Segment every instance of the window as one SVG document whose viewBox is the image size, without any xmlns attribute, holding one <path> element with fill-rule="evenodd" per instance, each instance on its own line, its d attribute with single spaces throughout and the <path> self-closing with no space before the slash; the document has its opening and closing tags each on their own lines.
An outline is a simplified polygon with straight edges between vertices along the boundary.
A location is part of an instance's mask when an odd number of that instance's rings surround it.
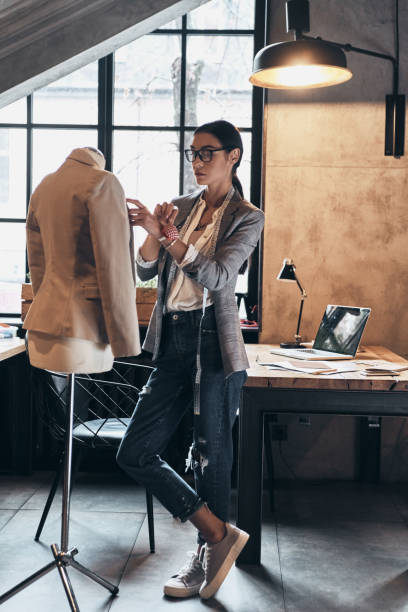
<svg viewBox="0 0 408 612">
<path fill-rule="evenodd" d="M 73 148 L 86 145 L 97 146 L 106 154 L 107 168 L 115 172 L 130 197 L 136 197 L 150 206 L 196 187 L 190 164 L 186 163 L 182 151 L 189 145 L 195 126 L 207 121 L 225 117 L 240 128 L 244 144 L 244 155 L 239 172 L 246 197 L 259 205 L 262 99 L 249 83 L 254 48 L 263 46 L 265 0 L 213 0 L 183 17 L 119 49 L 114 54 L 93 63 L 37 91 L 31 96 L 0 110 L 0 316 L 17 316 L 20 310 L 20 283 L 25 280 L 27 269 L 25 254 L 25 217 L 30 194 L 44 176 L 58 167 Z M 247 292 L 246 277 L 241 285 L 239 291 Z M 143 239 L 144 231 L 135 234 L 137 243 Z"/>
</svg>

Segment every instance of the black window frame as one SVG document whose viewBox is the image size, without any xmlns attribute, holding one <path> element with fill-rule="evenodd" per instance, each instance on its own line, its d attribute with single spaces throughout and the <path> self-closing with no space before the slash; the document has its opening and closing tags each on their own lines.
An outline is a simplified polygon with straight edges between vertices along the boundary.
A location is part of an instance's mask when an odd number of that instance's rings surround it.
<svg viewBox="0 0 408 612">
<path fill-rule="evenodd" d="M 182 193 L 184 178 L 184 153 L 186 134 L 193 132 L 194 126 L 185 126 L 185 90 L 187 55 L 187 36 L 239 36 L 248 35 L 253 36 L 253 44 L 254 54 L 266 44 L 268 26 L 269 0 L 255 0 L 255 10 L 254 29 L 195 29 L 187 27 L 187 14 L 181 18 L 181 28 L 161 28 L 150 33 L 156 35 L 181 35 L 181 62 L 180 123 L 174 126 L 136 126 L 114 125 L 113 118 L 114 90 L 114 54 L 109 54 L 98 61 L 98 124 L 53 124 L 33 122 L 33 96 L 27 96 L 27 123 L 0 123 L 0 128 L 25 129 L 27 134 L 26 179 L 26 211 L 27 211 L 32 190 L 33 144 L 33 130 L 44 129 L 97 130 L 98 140 L 98 148 L 105 154 L 107 170 L 112 170 L 113 143 L 113 134 L 116 129 L 138 131 L 158 130 L 180 132 L 179 192 Z M 252 127 L 242 127 L 240 132 L 252 134 L 250 200 L 256 207 L 261 207 L 262 195 L 263 124 L 264 90 L 254 87 L 252 93 Z M 247 303 L 250 307 L 257 306 L 260 313 L 261 287 L 260 245 L 258 245 L 252 257 L 248 277 L 248 286 Z M 26 223 L 26 218 L 0 218 L 0 223 Z M 0 318 L 4 320 L 19 318 L 21 313 L 0 313 Z M 26 277 L 28 273 L 28 263 L 26 254 Z"/>
</svg>

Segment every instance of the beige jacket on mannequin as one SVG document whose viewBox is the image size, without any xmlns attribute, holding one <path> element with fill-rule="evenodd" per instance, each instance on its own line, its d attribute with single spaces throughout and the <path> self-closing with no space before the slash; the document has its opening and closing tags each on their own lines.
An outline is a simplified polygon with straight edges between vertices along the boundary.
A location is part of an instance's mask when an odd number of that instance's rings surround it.
<svg viewBox="0 0 408 612">
<path fill-rule="evenodd" d="M 132 356 L 140 353 L 139 329 L 136 308 L 136 294 L 132 230 L 129 225 L 124 192 L 117 178 L 111 173 L 104 170 L 105 161 L 102 155 L 88 148 L 79 148 L 74 150 L 55 172 L 46 176 L 32 194 L 27 219 L 27 248 L 34 298 L 24 323 L 26 329 L 56 337 L 88 340 L 98 345 L 110 345 L 114 357 Z"/>
</svg>

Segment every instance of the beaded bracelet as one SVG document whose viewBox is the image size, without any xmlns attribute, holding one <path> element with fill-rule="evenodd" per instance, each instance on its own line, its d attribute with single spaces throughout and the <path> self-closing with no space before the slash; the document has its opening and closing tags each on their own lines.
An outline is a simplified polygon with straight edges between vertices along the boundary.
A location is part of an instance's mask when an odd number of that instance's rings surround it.
<svg viewBox="0 0 408 612">
<path fill-rule="evenodd" d="M 169 240 L 174 240 L 178 238 L 179 238 L 179 234 L 178 230 L 176 226 L 172 224 L 171 224 L 164 226 L 161 231 L 162 235 Z"/>
</svg>

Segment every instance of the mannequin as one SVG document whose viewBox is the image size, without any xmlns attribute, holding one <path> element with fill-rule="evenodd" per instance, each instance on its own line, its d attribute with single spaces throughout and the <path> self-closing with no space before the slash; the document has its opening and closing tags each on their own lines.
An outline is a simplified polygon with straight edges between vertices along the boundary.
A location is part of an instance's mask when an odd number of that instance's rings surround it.
<svg viewBox="0 0 408 612">
<path fill-rule="evenodd" d="M 58 170 L 44 178 L 32 195 L 27 221 L 27 244 L 29 264 L 33 287 L 34 300 L 23 325 L 28 331 L 28 347 L 30 362 L 34 367 L 66 373 L 96 373 L 112 369 L 114 357 L 137 355 L 140 351 L 135 292 L 135 280 L 132 236 L 127 217 L 125 198 L 122 187 L 114 175 L 104 170 L 105 158 L 100 151 L 91 147 L 84 147 L 73 151 Z"/>
<path fill-rule="evenodd" d="M 32 331 L 28 333 L 28 345 L 29 357 L 31 365 L 38 368 L 64 373 L 96 373 L 108 371 L 112 369 L 114 357 L 111 348 L 109 344 L 97 343 L 87 340 L 76 338 L 65 338 L 39 332 Z"/>
</svg>

